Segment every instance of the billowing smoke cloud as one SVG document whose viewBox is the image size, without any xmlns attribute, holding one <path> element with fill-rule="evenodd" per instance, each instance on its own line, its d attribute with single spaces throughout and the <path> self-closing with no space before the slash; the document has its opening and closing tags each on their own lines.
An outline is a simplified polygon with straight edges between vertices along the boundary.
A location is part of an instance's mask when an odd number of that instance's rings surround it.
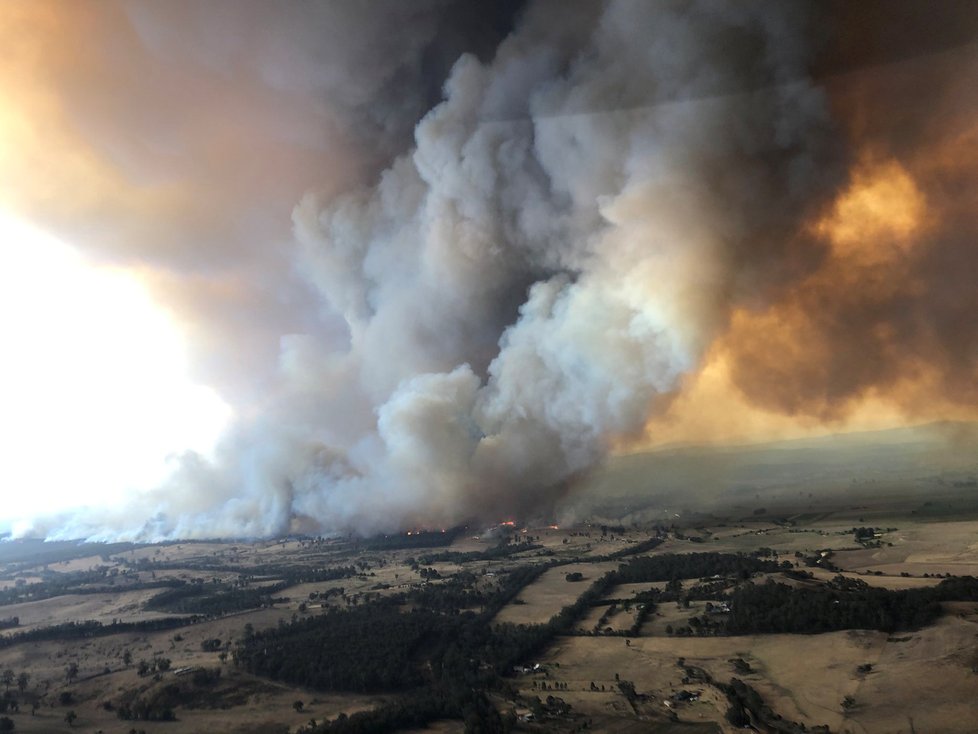
<svg viewBox="0 0 978 734">
<path fill-rule="evenodd" d="M 870 113 L 892 104 L 890 81 L 824 60 L 836 48 L 821 36 L 846 10 L 798 3 L 598 3 L 534 2 L 493 53 L 463 54 L 450 69 L 441 101 L 423 115 L 413 107 L 432 75 L 412 77 L 405 59 L 418 58 L 446 15 L 401 9 L 404 18 L 386 18 L 375 32 L 385 39 L 396 24 L 418 24 L 416 39 L 382 59 L 360 48 L 316 56 L 291 75 L 286 40 L 308 36 L 290 23 L 263 39 L 254 61 L 272 85 L 313 97 L 327 89 L 334 126 L 353 147 L 351 171 L 302 198 L 292 215 L 295 242 L 285 282 L 305 294 L 298 305 L 311 325 L 282 339 L 277 371 L 261 382 L 263 399 L 248 408 L 213 460 L 184 456 L 168 485 L 95 525 L 78 516 L 60 532 L 156 536 L 263 535 L 296 530 L 374 532 L 414 526 L 437 527 L 477 518 L 550 514 L 561 497 L 620 442 L 643 438 L 651 416 L 666 415 L 690 376 L 722 363 L 736 392 L 766 410 L 834 420 L 862 397 L 906 390 L 905 410 L 952 387 L 974 407 L 976 343 L 973 239 L 975 111 L 933 91 L 948 75 L 973 79 L 974 59 L 934 67 L 912 87 L 942 105 L 941 123 L 924 124 L 923 109 L 903 119 L 879 122 Z M 219 70 L 242 48 L 234 31 L 225 46 L 186 42 Z M 363 79 L 337 72 L 340 60 L 374 70 Z M 208 39 L 226 37 L 198 17 Z M 319 49 L 320 31 L 312 30 L 308 48 Z M 166 34 L 143 39 L 175 47 Z M 421 117 L 409 138 L 403 122 Z M 176 26 L 155 17 L 150 28 Z"/>
<path fill-rule="evenodd" d="M 377 184 L 337 197 L 306 197 L 294 212 L 300 271 L 347 327 L 348 340 L 339 346 L 297 336 L 285 343 L 280 389 L 254 422 L 243 426 L 214 466 L 191 461 L 175 476 L 155 532 L 191 535 L 225 528 L 257 533 L 283 532 L 306 517 L 314 527 L 376 531 L 416 524 L 430 527 L 505 513 L 547 512 L 569 483 L 600 461 L 615 438 L 642 431 L 651 405 L 697 363 L 743 289 L 763 289 L 774 273 L 797 267 L 796 223 L 818 206 L 838 174 L 829 163 L 830 126 L 823 93 L 805 79 L 805 16 L 797 6 L 586 5 L 573 14 L 542 2 L 532 7 L 489 64 L 465 55 L 454 66 L 440 103 L 417 126 L 414 146 L 382 173 Z M 202 514 L 182 501 L 200 485 L 219 489 Z"/>
<path fill-rule="evenodd" d="M 456 0 L 385 3 L 383 13 L 370 4 L 337 2 L 269 3 L 258 0 L 75 3 L 68 0 L 13 0 L 0 8 L 0 39 L 7 50 L 0 72 L 6 103 L 0 122 L 4 143 L 0 202 L 82 249 L 92 261 L 134 271 L 175 314 L 189 336 L 197 378 L 218 387 L 233 403 L 251 402 L 274 373 L 281 334 L 308 333 L 329 340 L 343 326 L 319 313 L 314 295 L 292 271 L 290 210 L 305 192 L 314 189 L 331 196 L 371 179 L 410 143 L 414 125 L 439 98 L 439 86 L 462 51 L 488 56 L 513 22 L 514 1 L 495 3 L 475 18 Z"/>
</svg>

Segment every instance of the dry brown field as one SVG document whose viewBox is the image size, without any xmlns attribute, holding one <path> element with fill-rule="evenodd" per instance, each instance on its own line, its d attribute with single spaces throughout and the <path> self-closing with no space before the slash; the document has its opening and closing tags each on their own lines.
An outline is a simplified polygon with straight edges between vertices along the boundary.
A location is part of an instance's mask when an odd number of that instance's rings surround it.
<svg viewBox="0 0 978 734">
<path fill-rule="evenodd" d="M 547 672 L 520 678 L 521 691 L 532 696 L 543 681 L 566 683 L 570 691 L 561 694 L 578 709 L 595 715 L 627 712 L 628 702 L 616 687 L 616 677 L 633 682 L 638 692 L 646 695 L 663 711 L 668 699 L 679 690 L 693 690 L 705 694 L 698 702 L 676 706 L 684 720 L 716 722 L 725 731 L 731 728 L 723 720 L 725 702 L 709 691 L 711 687 L 696 683 L 683 684 L 678 659 L 703 668 L 720 681 L 738 675 L 760 693 L 766 702 L 786 718 L 810 726 L 825 724 L 837 732 L 909 732 L 911 718 L 917 731 L 970 732 L 978 718 L 978 702 L 975 698 L 975 675 L 970 668 L 975 659 L 975 636 L 978 631 L 978 617 L 973 612 L 965 618 L 947 616 L 938 624 L 914 634 L 905 642 L 891 642 L 883 632 L 848 631 L 816 635 L 774 635 L 710 638 L 634 637 L 627 646 L 622 638 L 563 637 L 539 660 Z M 742 657 L 754 671 L 747 675 L 737 674 L 729 660 Z M 856 704 L 848 713 L 841 710 L 840 701 L 851 694 Z M 858 674 L 857 667 L 868 662 L 873 668 L 869 674 Z M 606 691 L 591 691 L 591 682 Z"/>
<path fill-rule="evenodd" d="M 159 588 L 135 591 L 122 591 L 110 594 L 65 595 L 43 600 L 10 605 L 0 607 L 0 614 L 4 617 L 18 616 L 20 620 L 18 631 L 39 627 L 61 624 L 74 621 L 93 620 L 108 624 L 115 620 L 135 621 L 163 617 L 172 615 L 143 609 L 144 604 L 159 592 Z"/>
<path fill-rule="evenodd" d="M 325 694 L 260 679 L 240 671 L 219 651 L 203 652 L 202 641 L 220 639 L 222 652 L 243 637 L 246 624 L 259 629 L 324 612 L 319 595 L 342 587 L 345 595 L 331 594 L 326 605 L 339 608 L 380 596 L 449 583 L 459 572 L 476 576 L 475 589 L 493 589 L 508 569 L 550 561 L 562 562 L 525 588 L 497 614 L 494 621 L 541 625 L 574 601 L 602 575 L 625 561 L 587 562 L 587 558 L 620 551 L 648 537 L 648 528 L 602 533 L 599 524 L 573 527 L 535 527 L 461 533 L 448 548 L 351 551 L 343 540 L 185 543 L 140 547 L 105 558 L 90 550 L 74 558 L 38 565 L 22 564 L 8 578 L 25 578 L 28 592 L 35 583 L 104 567 L 117 570 L 117 590 L 69 594 L 0 606 L 0 618 L 20 617 L 18 632 L 77 621 L 129 622 L 173 615 L 145 608 L 160 589 L 127 590 L 124 584 L 167 580 L 242 583 L 253 589 L 279 581 L 260 569 L 278 564 L 304 564 L 314 569 L 364 564 L 356 576 L 332 581 L 295 583 L 276 593 L 276 603 L 167 631 L 114 634 L 88 639 L 18 643 L 0 650 L 0 668 L 31 673 L 27 694 L 43 701 L 35 716 L 27 708 L 12 716 L 21 732 L 196 732 L 295 732 L 301 725 L 371 708 L 391 699 L 384 695 Z M 811 726 L 827 723 L 832 732 L 971 732 L 978 726 L 978 603 L 947 603 L 938 622 L 921 630 L 897 634 L 852 630 L 818 635 L 678 636 L 674 633 L 705 613 L 705 601 L 692 600 L 687 607 L 672 601 L 659 604 L 634 638 L 600 634 L 606 627 L 617 633 L 632 626 L 637 608 L 593 606 L 576 622 L 581 635 L 560 637 L 539 657 L 540 671 L 512 678 L 522 699 L 498 702 L 501 711 L 524 710 L 532 697 L 560 696 L 573 708 L 570 720 L 517 725 L 525 731 L 570 731 L 587 721 L 589 731 L 706 734 L 734 731 L 725 719 L 728 702 L 716 688 L 698 681 L 683 683 L 679 657 L 722 681 L 740 676 L 782 717 Z M 939 583 L 938 574 L 978 574 L 978 519 L 901 511 L 886 515 L 881 506 L 854 505 L 816 512 L 797 511 L 752 518 L 749 505 L 740 516 L 700 518 L 688 526 L 678 525 L 654 554 L 706 552 L 749 553 L 764 546 L 813 575 L 813 583 L 829 582 L 838 571 L 804 567 L 799 556 L 827 551 L 844 576 L 892 590 L 925 588 Z M 176 722 L 125 722 L 102 706 L 131 690 L 170 683 L 178 669 L 196 666 L 221 670 L 221 679 L 207 707 L 179 707 Z M 422 563 L 439 575 L 426 583 L 415 563 L 426 555 L 485 552 L 497 546 L 501 531 L 541 546 L 500 558 Z M 159 681 L 137 675 L 138 662 L 162 656 L 172 662 Z M 617 585 L 604 598 L 625 599 L 650 589 L 664 589 L 665 582 Z M 851 531 L 862 524 L 881 527 L 880 546 L 867 548 L 856 543 Z M 443 721 L 415 731 L 452 733 L 463 730 L 459 721 Z M 630 703 L 618 688 L 620 680 L 631 681 L 642 699 Z M 682 703 L 671 698 L 683 689 L 700 693 L 697 701 Z M 69 684 L 64 673 L 70 664 L 78 665 L 78 678 Z M 58 695 L 69 690 L 74 697 L 70 707 L 59 704 Z M 751 672 L 737 673 L 731 660 L 742 658 Z M 79 715 L 70 729 L 63 719 L 68 707 Z M 583 581 L 567 582 L 567 573 L 581 572 Z M 700 579 L 683 579 L 684 589 L 694 588 Z M 847 695 L 855 702 L 847 711 L 840 704 Z M 153 570 L 150 561 L 168 566 Z"/>
<path fill-rule="evenodd" d="M 606 562 L 589 564 L 583 563 L 560 566 L 549 570 L 519 594 L 518 598 L 522 603 L 509 603 L 493 620 L 497 623 L 532 624 L 541 624 L 546 622 L 564 607 L 574 602 L 580 593 L 607 571 L 617 568 L 618 563 Z M 577 572 L 583 574 L 583 580 L 576 582 L 568 582 L 565 575 Z"/>
</svg>

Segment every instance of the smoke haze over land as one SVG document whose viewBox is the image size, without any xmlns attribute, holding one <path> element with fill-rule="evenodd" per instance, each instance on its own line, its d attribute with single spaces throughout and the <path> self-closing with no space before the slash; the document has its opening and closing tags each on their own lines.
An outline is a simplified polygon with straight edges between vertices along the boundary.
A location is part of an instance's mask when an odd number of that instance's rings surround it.
<svg viewBox="0 0 978 734">
<path fill-rule="evenodd" d="M 75 243 L 90 259 L 135 273 L 185 329 L 197 379 L 218 389 L 236 416 L 212 455 L 182 454 L 164 485 L 114 508 L 34 519 L 32 531 L 67 537 L 192 537 L 352 531 L 365 533 L 548 513 L 608 455 L 670 441 L 744 440 L 944 419 L 972 420 L 978 407 L 978 175 L 978 49 L 974 6 L 952 3 L 921 13 L 901 4 L 622 2 L 504 4 L 480 19 L 461 3 L 357 4 L 13 3 L 3 9 L 23 37 L 0 77 L 26 113 L 7 115 L 3 203 Z"/>
</svg>

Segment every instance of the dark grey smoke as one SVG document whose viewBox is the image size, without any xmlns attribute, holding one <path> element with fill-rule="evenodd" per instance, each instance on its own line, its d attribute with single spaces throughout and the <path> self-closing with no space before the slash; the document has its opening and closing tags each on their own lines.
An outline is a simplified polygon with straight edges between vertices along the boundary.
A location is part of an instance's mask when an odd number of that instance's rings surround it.
<svg viewBox="0 0 978 734">
<path fill-rule="evenodd" d="M 440 102 L 417 124 L 414 146 L 381 174 L 378 183 L 337 197 L 307 195 L 292 215 L 299 247 L 295 267 L 347 331 L 340 343 L 299 335 L 284 340 L 278 385 L 256 419 L 241 423 L 214 464 L 188 458 L 165 492 L 145 503 L 157 518 L 149 534 L 280 533 L 294 526 L 369 532 L 413 525 L 435 526 L 510 513 L 548 512 L 570 482 L 600 461 L 615 438 L 642 430 L 651 403 L 697 363 L 738 291 L 762 282 L 789 260 L 791 227 L 816 203 L 835 173 L 824 164 L 830 127 L 823 93 L 805 80 L 806 15 L 801 6 L 625 3 L 574 5 L 534 3 L 488 64 L 467 53 L 455 63 Z"/>
<path fill-rule="evenodd" d="M 764 313 L 832 262 L 828 244 L 807 225 L 831 210 L 864 141 L 851 128 L 844 96 L 828 90 L 854 66 L 824 61 L 833 49 L 857 47 L 851 38 L 832 46 L 846 8 L 798 3 L 641 2 L 575 3 L 539 1 L 521 10 L 516 27 L 497 44 L 486 42 L 514 16 L 510 6 L 474 41 L 447 41 L 453 28 L 464 40 L 473 15 L 459 6 L 392 4 L 387 15 L 344 4 L 321 4 L 312 18 L 280 16 L 275 5 L 247 6 L 263 20 L 252 32 L 223 26 L 235 13 L 211 19 L 209 6 L 177 6 L 194 17 L 159 18 L 168 6 L 140 6 L 163 49 L 179 48 L 220 70 L 246 48 L 248 61 L 271 86 L 324 102 L 323 113 L 354 152 L 341 177 L 321 158 L 324 186 L 310 186 L 292 213 L 295 243 L 281 284 L 302 280 L 304 327 L 282 337 L 278 363 L 213 460 L 186 456 L 167 486 L 95 525 L 81 517 L 60 532 L 155 536 L 268 535 L 296 529 L 363 532 L 550 513 L 568 487 L 598 465 L 617 441 L 642 432 L 650 412 L 674 395 L 683 376 L 696 369 L 736 312 Z M 778 352 L 751 361 L 733 353 L 739 384 L 759 401 L 821 383 L 780 378 Z M 448 73 L 439 103 L 420 115 L 440 62 L 467 47 Z M 853 325 L 845 309 L 825 308 L 824 330 Z M 943 304 L 956 323 L 973 336 L 954 304 Z M 946 273 L 940 253 L 923 261 Z M 173 34 L 188 22 L 200 35 Z M 794 374 L 820 376 L 818 363 Z"/>
</svg>

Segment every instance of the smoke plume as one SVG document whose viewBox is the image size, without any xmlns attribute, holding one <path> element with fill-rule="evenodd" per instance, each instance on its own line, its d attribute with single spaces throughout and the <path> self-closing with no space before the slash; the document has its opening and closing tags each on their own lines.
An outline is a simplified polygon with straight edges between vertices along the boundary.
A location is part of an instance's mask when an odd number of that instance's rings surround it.
<svg viewBox="0 0 978 734">
<path fill-rule="evenodd" d="M 805 16 L 799 8 L 646 6 L 620 3 L 569 14 L 545 2 L 531 7 L 488 64 L 468 55 L 459 58 L 445 84 L 444 99 L 417 124 L 413 146 L 380 175 L 378 183 L 338 197 L 306 197 L 293 213 L 300 271 L 346 326 L 349 341 L 337 348 L 297 337 L 284 344 L 280 392 L 216 466 L 185 465 L 168 493 L 199 485 L 224 486 L 228 501 L 214 510 L 258 533 L 286 532 L 298 517 L 330 530 L 380 531 L 411 525 L 439 526 L 500 513 L 546 512 L 574 479 L 598 463 L 616 437 L 641 432 L 652 404 L 697 364 L 742 290 L 764 289 L 767 280 L 795 267 L 796 223 L 817 207 L 839 174 L 828 161 L 831 131 L 824 94 L 805 78 Z"/>
<path fill-rule="evenodd" d="M 329 132 L 315 187 L 304 174 L 292 217 L 293 243 L 262 254 L 259 240 L 223 256 L 206 249 L 187 258 L 241 259 L 240 280 L 285 288 L 284 319 L 261 327 L 266 340 L 282 333 L 278 355 L 215 457 L 182 456 L 168 484 L 106 519 L 73 518 L 60 533 L 141 536 L 271 535 L 298 530 L 365 533 L 552 513 L 562 497 L 611 451 L 677 421 L 691 384 L 722 367 L 728 394 L 772 415 L 796 415 L 831 426 L 869 399 L 886 399 L 905 416 L 943 417 L 955 402 L 969 415 L 978 406 L 975 249 L 978 141 L 973 90 L 978 70 L 973 47 L 933 50 L 924 61 L 871 57 L 881 6 L 869 5 L 855 21 L 847 7 L 795 3 L 567 3 L 542 0 L 523 7 L 511 32 L 465 37 L 443 6 L 400 5 L 378 25 L 373 16 L 309 24 L 284 22 L 271 5 L 251 8 L 271 25 L 252 60 L 270 87 L 284 94 L 325 100 Z M 208 7 L 177 5 L 181 17 L 136 19 L 150 48 L 172 55 L 181 47 L 203 67 L 224 69 L 241 53 L 248 29 L 215 29 L 228 15 L 210 18 Z M 419 57 L 443 59 L 463 49 L 430 110 L 415 107 L 431 97 L 431 72 L 408 62 Z M 186 263 L 169 262 L 176 290 L 193 290 Z M 323 4 L 323 14 L 354 13 L 353 6 Z M 290 43 L 313 51 L 297 66 Z M 335 29 L 364 29 L 356 45 Z M 338 149 L 350 159 L 336 167 L 328 162 Z M 856 22 L 865 34 L 832 33 Z M 386 55 L 370 51 L 374 39 L 384 39 Z M 391 28 L 411 27 L 391 46 Z M 187 25 L 200 35 L 167 37 Z M 233 354 L 228 344 L 214 351 L 224 360 Z M 275 278 L 257 276 L 272 261 Z M 228 207 L 257 195 L 230 197 Z"/>
</svg>

